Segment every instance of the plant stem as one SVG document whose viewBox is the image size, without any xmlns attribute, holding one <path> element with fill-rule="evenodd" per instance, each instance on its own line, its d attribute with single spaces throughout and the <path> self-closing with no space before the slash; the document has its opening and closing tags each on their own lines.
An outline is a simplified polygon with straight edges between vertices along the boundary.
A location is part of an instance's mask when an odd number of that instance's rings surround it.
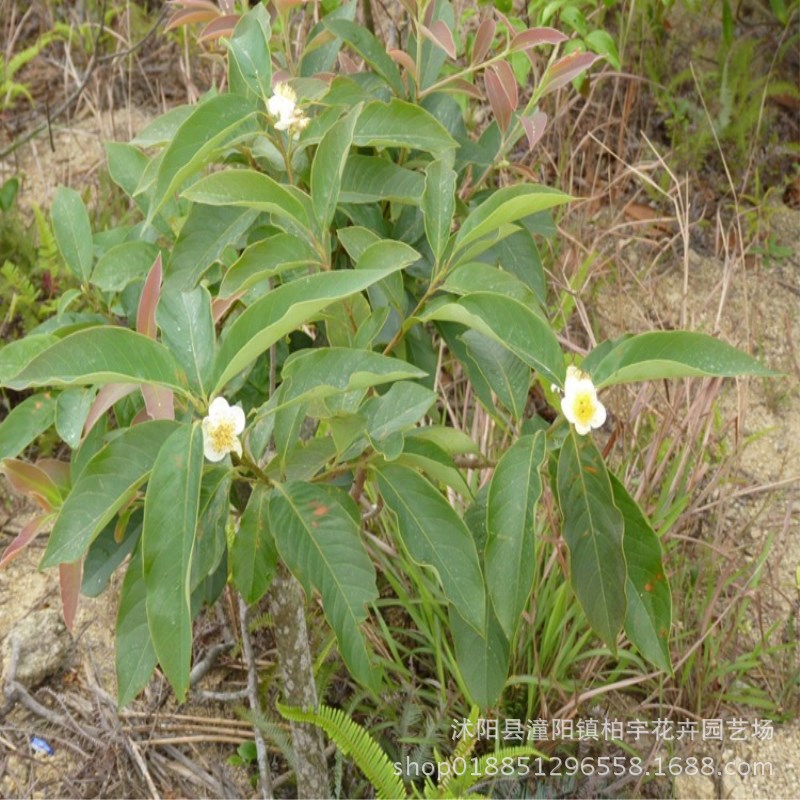
<svg viewBox="0 0 800 800">
<path fill-rule="evenodd" d="M 267 606 L 273 621 L 272 631 L 279 656 L 284 698 L 287 704 L 307 709 L 318 709 L 318 701 L 305 616 L 305 596 L 302 588 L 297 581 L 283 566 L 279 567 L 267 596 Z M 290 723 L 296 762 L 297 798 L 324 798 L 332 796 L 326 758 L 320 732 L 313 725 Z"/>
</svg>

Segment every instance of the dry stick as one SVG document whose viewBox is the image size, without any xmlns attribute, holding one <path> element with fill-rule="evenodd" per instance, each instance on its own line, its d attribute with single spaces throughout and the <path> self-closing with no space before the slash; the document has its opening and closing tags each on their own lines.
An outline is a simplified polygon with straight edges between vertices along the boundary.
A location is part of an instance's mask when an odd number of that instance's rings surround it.
<svg viewBox="0 0 800 800">
<path fill-rule="evenodd" d="M 284 698 L 288 704 L 305 709 L 317 709 L 318 702 L 305 615 L 305 596 L 302 588 L 295 578 L 280 565 L 267 596 L 268 609 L 273 621 L 273 634 L 278 651 Z M 297 794 L 299 798 L 321 798 L 332 796 L 326 759 L 320 732 L 312 725 L 296 723 L 291 723 L 293 747 L 296 755 Z"/>
<path fill-rule="evenodd" d="M 256 715 L 260 714 L 261 710 L 258 694 L 258 676 L 248 626 L 248 606 L 243 597 L 239 596 L 239 611 L 242 646 L 242 652 L 248 668 L 247 673 L 248 680 L 247 687 L 248 700 L 251 711 Z M 272 797 L 271 778 L 267 761 L 266 745 L 259 727 L 256 723 L 253 727 L 255 739 L 262 798 L 266 800 Z"/>
</svg>

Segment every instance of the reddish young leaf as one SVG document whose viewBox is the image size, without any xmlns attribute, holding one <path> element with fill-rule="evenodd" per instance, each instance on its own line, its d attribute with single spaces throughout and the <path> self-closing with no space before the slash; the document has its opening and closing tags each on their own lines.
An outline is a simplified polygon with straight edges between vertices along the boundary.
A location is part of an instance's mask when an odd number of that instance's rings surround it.
<svg viewBox="0 0 800 800">
<path fill-rule="evenodd" d="M 186 8 L 213 10 L 218 13 L 219 9 L 215 3 L 210 0 L 166 0 L 166 4 L 172 6 L 178 6 Z"/>
<path fill-rule="evenodd" d="M 514 36 L 511 43 L 511 49 L 514 51 L 525 50 L 543 44 L 550 44 L 554 45 L 562 42 L 568 39 L 566 35 L 555 29 L 550 27 L 541 27 L 526 30 L 519 33 Z"/>
<path fill-rule="evenodd" d="M 166 23 L 164 30 L 168 31 L 184 25 L 192 24 L 198 22 L 207 22 L 214 19 L 220 14 L 216 8 L 213 12 L 203 9 L 194 10 L 192 9 L 184 9 L 176 12 Z"/>
<path fill-rule="evenodd" d="M 500 62 L 487 69 L 484 75 L 486 89 L 493 112 L 502 131 L 507 131 L 512 115 L 518 104 L 518 87 L 512 70 L 506 62 Z"/>
<path fill-rule="evenodd" d="M 545 130 L 548 119 L 547 113 L 542 112 L 536 112 L 529 117 L 521 116 L 520 119 L 526 134 L 529 144 L 529 148 L 533 148 L 541 138 Z"/>
<path fill-rule="evenodd" d="M 71 485 L 71 480 L 70 463 L 56 459 L 42 458 L 35 461 L 35 466 L 45 472 L 59 489 L 62 496 L 65 496 Z"/>
<path fill-rule="evenodd" d="M 395 49 L 391 49 L 387 51 L 389 56 L 396 62 L 405 68 L 414 80 L 418 83 L 418 74 L 416 64 L 411 56 L 403 50 Z"/>
<path fill-rule="evenodd" d="M 141 389 L 145 404 L 149 418 L 155 420 L 160 419 L 175 420 L 174 401 L 174 393 L 168 387 L 156 386 L 142 384 Z"/>
<path fill-rule="evenodd" d="M 439 47 L 452 59 L 457 58 L 456 45 L 452 33 L 444 21 L 440 20 L 436 20 L 429 27 L 425 25 L 420 25 L 420 33 Z"/>
<path fill-rule="evenodd" d="M 138 307 L 136 329 L 140 333 L 151 338 L 156 338 L 156 309 L 160 295 L 161 284 L 163 274 L 161 253 L 159 252 L 148 274 L 143 287 Z"/>
<path fill-rule="evenodd" d="M 83 569 L 83 560 L 72 563 L 63 563 L 59 565 L 59 573 L 63 616 L 67 630 L 72 633 L 79 600 Z"/>
<path fill-rule="evenodd" d="M 593 53 L 574 52 L 558 60 L 547 69 L 542 79 L 543 96 L 564 86 L 591 66 L 600 56 Z"/>
<path fill-rule="evenodd" d="M 114 383 L 102 386 L 92 404 L 84 426 L 82 437 L 85 438 L 91 430 L 96 422 L 118 401 L 138 388 L 137 384 Z"/>
<path fill-rule="evenodd" d="M 445 84 L 440 87 L 440 91 L 447 92 L 462 93 L 480 100 L 485 99 L 479 88 L 465 79 L 454 77 Z"/>
<path fill-rule="evenodd" d="M 213 322 L 216 326 L 228 311 L 246 292 L 242 291 L 227 298 L 223 298 L 217 297 L 213 299 L 211 305 Z"/>
<path fill-rule="evenodd" d="M 502 23 L 505 27 L 507 32 L 507 38 L 509 39 L 517 33 L 517 29 L 514 27 L 510 21 L 499 9 L 495 8 L 495 12 L 498 17 Z"/>
<path fill-rule="evenodd" d="M 471 60 L 470 63 L 475 64 L 481 62 L 489 51 L 493 42 L 496 30 L 496 23 L 492 18 L 486 18 L 478 27 L 473 44 Z"/>
<path fill-rule="evenodd" d="M 424 26 L 430 26 L 433 20 L 433 16 L 437 3 L 433 2 L 429 2 L 426 10 L 423 22 Z"/>
<path fill-rule="evenodd" d="M 198 36 L 198 42 L 203 42 L 223 36 L 228 38 L 232 35 L 237 24 L 240 18 L 239 15 L 233 14 L 219 17 L 208 24 Z"/>
<path fill-rule="evenodd" d="M 33 499 L 43 510 L 50 512 L 61 506 L 62 498 L 59 489 L 49 476 L 40 468 L 32 464 L 15 459 L 4 459 L 0 464 L 3 471 L 12 487 L 17 491 Z"/>
<path fill-rule="evenodd" d="M 26 524 L 22 530 L 7 547 L 0 559 L 0 568 L 2 568 L 20 554 L 29 543 L 53 521 L 54 516 L 51 514 L 36 516 Z"/>
</svg>

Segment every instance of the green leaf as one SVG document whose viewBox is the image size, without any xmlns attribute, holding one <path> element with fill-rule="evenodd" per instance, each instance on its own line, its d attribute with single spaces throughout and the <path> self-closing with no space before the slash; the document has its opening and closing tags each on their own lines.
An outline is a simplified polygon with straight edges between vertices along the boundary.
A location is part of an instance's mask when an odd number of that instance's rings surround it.
<svg viewBox="0 0 800 800">
<path fill-rule="evenodd" d="M 487 600 L 487 623 L 481 632 L 477 632 L 465 621 L 454 607 L 450 607 L 449 618 L 459 669 L 471 701 L 484 710 L 495 706 L 504 687 L 508 672 L 510 657 L 510 643 L 497 619 L 491 604 Z"/>
<path fill-rule="evenodd" d="M 194 547 L 192 554 L 190 589 L 192 593 L 210 577 L 214 575 L 227 551 L 227 539 L 226 530 L 230 514 L 230 492 L 232 472 L 224 464 L 213 466 L 205 470 L 202 478 Z M 227 565 L 224 573 L 227 579 Z"/>
<path fill-rule="evenodd" d="M 416 563 L 433 568 L 439 576 L 446 596 L 470 626 L 479 632 L 485 628 L 485 590 L 476 548 L 471 535 L 465 524 L 443 496 L 424 477 L 408 467 L 389 464 L 377 469 L 378 485 L 386 506 L 396 515 L 400 536 L 411 557 Z"/>
<path fill-rule="evenodd" d="M 581 368 L 590 373 L 596 386 L 600 387 L 636 381 L 698 376 L 707 377 L 711 376 L 730 377 L 741 375 L 772 377 L 781 374 L 768 369 L 752 357 L 720 340 L 701 333 L 681 331 L 654 331 L 625 338 L 611 344 L 602 343 L 596 349 L 603 348 L 595 358 L 594 351 L 588 355 Z"/>
<path fill-rule="evenodd" d="M 159 249 L 156 245 L 140 241 L 130 241 L 112 247 L 100 257 L 92 275 L 91 282 L 103 291 L 120 292 L 133 282 L 145 278 L 159 253 Z"/>
<path fill-rule="evenodd" d="M 532 234 L 526 229 L 519 229 L 482 252 L 478 257 L 479 261 L 501 268 L 500 276 L 513 275 L 522 283 L 530 288 L 541 307 L 547 306 L 547 282 L 540 255 Z M 509 294 L 511 286 L 505 278 L 494 278 L 503 281 L 505 287 L 502 293 Z"/>
<path fill-rule="evenodd" d="M 571 200 L 570 196 L 549 187 L 539 185 L 522 184 L 500 189 L 495 192 L 479 206 L 470 212 L 456 235 L 454 247 L 454 254 L 462 251 L 466 246 L 480 238 L 494 232 L 502 226 L 546 209 L 567 203 Z"/>
<path fill-rule="evenodd" d="M 663 565 L 660 541 L 636 502 L 616 476 L 609 472 L 615 503 L 624 518 L 624 535 L 623 542 L 627 571 L 626 587 L 627 611 L 625 621 L 625 632 L 632 644 L 651 662 L 668 673 L 672 671 L 669 644 L 672 608 L 670 587 Z"/>
<path fill-rule="evenodd" d="M 327 29 L 350 45 L 372 68 L 379 75 L 388 83 L 394 93 L 399 96 L 405 95 L 406 91 L 397 65 L 387 53 L 384 45 L 369 31 L 364 27 L 351 21 L 338 19 L 340 20 L 325 20 L 324 24 Z"/>
<path fill-rule="evenodd" d="M 589 49 L 596 53 L 605 57 L 615 70 L 621 70 L 621 63 L 618 51 L 613 38 L 607 31 L 600 29 L 596 29 L 584 36 L 584 42 Z"/>
<path fill-rule="evenodd" d="M 248 208 L 252 210 L 269 213 L 278 218 L 288 219 L 303 228 L 308 230 L 310 222 L 305 206 L 311 202 L 299 189 L 291 189 L 279 183 L 265 174 L 251 169 L 229 168 L 212 174 L 199 180 L 183 193 L 184 197 L 194 202 L 212 206 Z"/>
<path fill-rule="evenodd" d="M 383 269 L 393 273 L 417 262 L 422 257 L 416 250 L 403 242 L 391 240 L 380 240 L 368 246 L 358 258 L 356 266 L 357 270 L 376 270 Z"/>
<path fill-rule="evenodd" d="M 272 65 L 269 44 L 271 32 L 269 15 L 264 6 L 258 5 L 240 18 L 228 43 L 228 73 L 230 92 L 258 98 L 268 98 L 272 92 Z"/>
<path fill-rule="evenodd" d="M 384 270 L 343 270 L 316 274 L 293 281 L 270 292 L 247 308 L 230 327 L 222 340 L 215 364 L 216 384 L 212 394 L 217 394 L 227 382 L 283 337 L 310 320 L 331 304 L 365 289 L 372 284 L 386 277 L 391 272 Z"/>
<path fill-rule="evenodd" d="M 59 341 L 57 336 L 50 334 L 34 334 L 8 343 L 0 349 L 0 385 L 8 386 L 8 380 L 15 376 L 40 353 Z"/>
<path fill-rule="evenodd" d="M 225 272 L 218 296 L 226 298 L 251 287 L 274 276 L 293 269 L 319 264 L 320 257 L 306 240 L 287 233 L 280 233 L 255 242 L 247 247 L 236 262 Z"/>
<path fill-rule="evenodd" d="M 370 351 L 362 351 L 346 348 L 327 347 L 323 349 L 307 349 L 291 354 L 285 363 L 281 373 L 282 380 L 279 399 L 280 407 L 301 401 L 316 400 L 394 381 L 424 377 L 426 373 L 402 360 Z"/>
<path fill-rule="evenodd" d="M 0 460 L 7 458 L 15 458 L 30 444 L 53 424 L 55 416 L 56 399 L 48 393 L 40 393 L 27 398 L 13 408 L 6 418 L 0 424 Z"/>
<path fill-rule="evenodd" d="M 54 525 L 42 563 L 42 567 L 54 566 L 60 563 L 77 561 L 117 512 L 127 504 L 147 478 L 165 438 L 175 430 L 176 423 L 169 421 L 152 421 L 137 425 L 124 431 L 93 456 L 80 473 L 62 507 Z"/>
<path fill-rule="evenodd" d="M 180 125 L 164 151 L 156 177 L 154 192 L 148 215 L 148 223 L 178 189 L 184 181 L 212 158 L 215 152 L 243 133 L 254 133 L 259 130 L 257 118 L 248 99 L 236 94 L 224 94 L 209 99 L 196 106 L 191 113 Z"/>
<path fill-rule="evenodd" d="M 147 619 L 155 653 L 180 703 L 184 701 L 189 684 L 192 638 L 190 591 L 192 559 L 198 515 L 203 464 L 203 439 L 200 425 L 182 425 L 164 442 L 153 467 L 145 498 L 142 543 Z"/>
<path fill-rule="evenodd" d="M 378 597 L 374 567 L 360 539 L 360 518 L 357 506 L 346 492 L 333 486 L 295 482 L 284 485 L 276 484 L 268 509 L 269 521 L 280 556 L 310 596 L 312 586 L 320 592 L 326 617 L 337 637 L 341 654 L 350 672 L 363 684 L 377 692 L 380 680 L 379 673 L 371 662 L 365 639 L 360 626 L 367 616 L 366 606 Z"/>
<path fill-rule="evenodd" d="M 186 290 L 192 289 L 212 264 L 220 258 L 227 247 L 236 245 L 253 224 L 259 212 L 246 208 L 223 207 L 195 204 L 191 209 L 172 250 L 165 271 L 165 284 L 169 289 Z"/>
<path fill-rule="evenodd" d="M 167 111 L 159 116 L 150 123 L 136 136 L 131 141 L 132 145 L 143 148 L 147 148 L 169 144 L 175 137 L 180 127 L 196 110 L 196 106 L 186 105 L 181 105 Z"/>
<path fill-rule="evenodd" d="M 531 289 L 511 273 L 486 263 L 478 262 L 469 262 L 460 265 L 450 273 L 442 287 L 443 290 L 459 295 L 463 295 L 481 291 L 504 295 L 514 298 L 527 305 L 531 305 L 535 298 L 534 294 Z"/>
<path fill-rule="evenodd" d="M 500 460 L 491 479 L 487 505 L 487 539 L 485 553 L 486 580 L 490 597 L 500 625 L 509 640 L 513 637 L 532 590 L 535 560 L 534 553 L 534 528 L 536 507 L 542 492 L 541 470 L 546 456 L 545 435 L 540 432 L 519 439 L 506 451 Z"/>
<path fill-rule="evenodd" d="M 341 181 L 340 202 L 359 204 L 376 203 L 387 201 L 415 205 L 420 205 L 423 192 L 425 179 L 418 173 L 380 157 L 352 154 L 347 159 Z"/>
<path fill-rule="evenodd" d="M 331 223 L 337 206 L 344 168 L 353 139 L 355 126 L 362 108 L 360 105 L 354 108 L 327 131 L 318 146 L 312 163 L 310 181 L 312 204 L 320 233 L 327 230 Z M 339 20 L 337 24 L 353 24 Z"/>
<path fill-rule="evenodd" d="M 157 659 L 148 628 L 146 612 L 146 591 L 142 563 L 141 548 L 138 548 L 129 564 L 121 590 L 116 628 L 116 645 L 115 643 L 118 705 L 122 707 L 131 702 L 146 686 L 157 664 Z"/>
<path fill-rule="evenodd" d="M 427 166 L 421 206 L 426 236 L 437 264 L 441 260 L 450 237 L 450 231 L 455 209 L 456 174 L 449 164 L 440 159 L 432 162 Z"/>
<path fill-rule="evenodd" d="M 257 603 L 266 592 L 275 574 L 277 566 L 277 552 L 275 542 L 268 523 L 268 505 L 271 492 L 266 486 L 256 486 L 251 495 L 230 549 L 230 563 L 234 585 L 250 606 Z"/>
<path fill-rule="evenodd" d="M 402 454 L 397 459 L 397 463 L 423 471 L 427 476 L 444 486 L 449 486 L 464 497 L 469 499 L 473 494 L 458 468 L 454 465 L 452 456 L 435 441 L 415 436 L 415 431 L 410 431 L 406 437 Z"/>
<path fill-rule="evenodd" d="M 502 295 L 486 292 L 475 292 L 460 298 L 457 302 L 431 306 L 421 317 L 426 320 L 434 319 L 460 323 L 485 335 L 507 348 L 525 363 L 537 371 L 547 381 L 562 386 L 564 381 L 565 371 L 562 353 L 556 337 L 547 321 L 529 307 L 515 299 Z"/>
<path fill-rule="evenodd" d="M 591 626 L 612 651 L 616 653 L 616 639 L 626 617 L 626 599 L 625 595 L 626 567 L 623 545 L 624 519 L 615 504 L 608 472 L 601 455 L 590 438 L 579 436 L 571 429 L 562 445 L 557 467 L 557 482 L 559 503 L 563 518 L 563 534 L 571 553 L 571 577 L 574 590 Z"/>
<path fill-rule="evenodd" d="M 51 212 L 54 233 L 58 247 L 69 269 L 83 282 L 88 280 L 92 272 L 93 256 L 93 248 L 91 228 L 88 214 L 80 195 L 74 190 L 61 186 L 55 192 Z"/>
<path fill-rule="evenodd" d="M 141 510 L 137 510 L 132 521 L 124 512 L 118 521 L 112 520 L 92 543 L 83 561 L 83 572 L 81 588 L 81 594 L 90 597 L 97 597 L 106 589 L 113 573 L 134 549 L 140 538 L 142 526 Z"/>
<path fill-rule="evenodd" d="M 81 330 L 58 341 L 32 359 L 26 367 L 4 385 L 17 390 L 35 386 L 67 386 L 130 382 L 164 385 L 185 393 L 185 380 L 180 367 L 167 349 L 154 340 L 125 328 L 104 326 Z"/>
<path fill-rule="evenodd" d="M 201 286 L 189 292 L 170 291 L 161 293 L 156 313 L 156 320 L 162 334 L 162 340 L 172 353 L 187 375 L 191 387 L 204 395 L 208 393 L 216 346 L 215 332 L 211 308 L 211 300 L 208 290 Z"/>
<path fill-rule="evenodd" d="M 397 99 L 393 99 L 388 103 L 373 101 L 365 106 L 358 120 L 354 137 L 354 144 L 361 147 L 396 147 L 409 148 L 427 151 L 436 156 L 441 156 L 457 147 L 457 143 L 436 118 L 419 106 Z"/>
<path fill-rule="evenodd" d="M 55 422 L 56 431 L 62 439 L 70 448 L 75 449 L 79 446 L 83 430 L 96 393 L 89 389 L 73 389 L 62 392 L 57 399 Z"/>
<path fill-rule="evenodd" d="M 522 420 L 528 401 L 531 377 L 530 368 L 502 345 L 478 332 L 469 330 L 463 333 L 461 337 L 466 347 L 466 351 L 473 364 L 498 398 L 510 412 L 515 421 Z M 487 408 L 491 413 L 496 410 L 493 403 L 488 403 Z M 469 369 L 471 379 L 475 373 Z"/>
</svg>

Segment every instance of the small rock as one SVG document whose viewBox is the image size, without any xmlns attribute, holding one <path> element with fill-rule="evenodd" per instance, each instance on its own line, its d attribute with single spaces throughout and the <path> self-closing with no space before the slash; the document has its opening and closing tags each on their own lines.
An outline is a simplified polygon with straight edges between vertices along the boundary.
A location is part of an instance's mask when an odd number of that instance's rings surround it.
<svg viewBox="0 0 800 800">
<path fill-rule="evenodd" d="M 716 800 L 716 794 L 714 782 L 708 777 L 698 774 L 694 775 L 682 774 L 675 777 L 673 787 L 673 791 L 675 800 Z"/>
<path fill-rule="evenodd" d="M 3 674 L 5 682 L 12 651 L 12 642 L 15 636 L 19 643 L 19 658 L 14 680 L 29 688 L 34 687 L 61 668 L 70 649 L 71 639 L 67 632 L 59 612 L 51 608 L 33 612 L 17 622 L 9 631 L 2 644 Z"/>
<path fill-rule="evenodd" d="M 741 777 L 737 774 L 728 774 L 724 769 L 721 779 L 720 797 L 724 800 L 747 800 L 751 795 L 747 790 Z M 741 759 L 736 759 L 729 763 L 741 763 Z"/>
</svg>

